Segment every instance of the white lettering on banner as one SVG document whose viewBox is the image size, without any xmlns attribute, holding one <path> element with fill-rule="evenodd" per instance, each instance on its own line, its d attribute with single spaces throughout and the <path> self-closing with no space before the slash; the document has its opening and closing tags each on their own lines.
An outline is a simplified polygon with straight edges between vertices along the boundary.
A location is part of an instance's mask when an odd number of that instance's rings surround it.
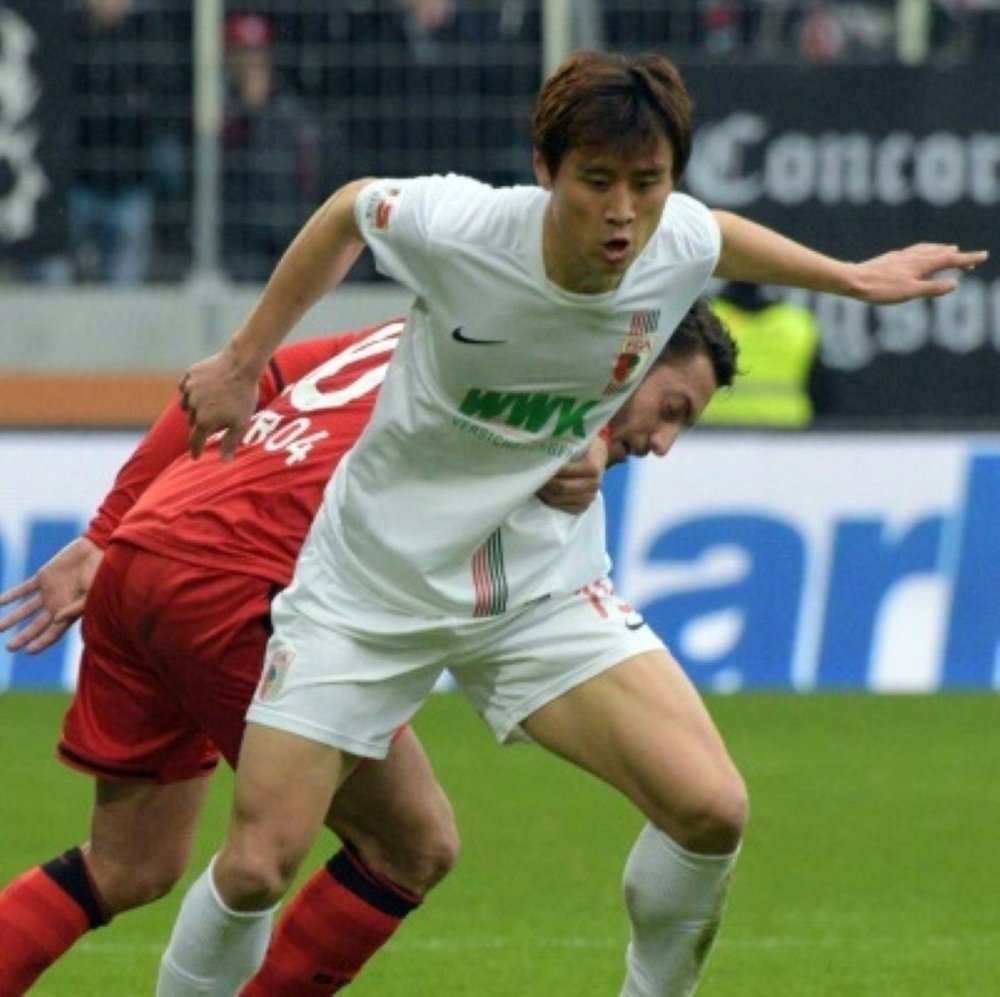
<svg viewBox="0 0 1000 997">
<path fill-rule="evenodd" d="M 966 200 L 983 207 L 1000 204 L 1000 133 L 977 133 L 967 136 L 940 131 L 922 137 L 900 131 L 877 137 L 859 132 L 810 134 L 796 130 L 776 132 L 765 117 L 741 110 L 697 130 L 692 157 L 685 176 L 691 193 L 718 208 L 741 208 L 763 198 L 785 206 L 799 205 L 813 198 L 825 205 L 864 205 L 877 203 L 896 206 L 916 201 L 944 208 Z"/>
<path fill-rule="evenodd" d="M 959 356 L 987 346 L 1000 351 L 1000 280 L 988 281 L 966 275 L 955 292 L 940 298 L 916 300 L 889 307 L 877 307 L 853 299 L 791 290 L 784 296 L 812 310 L 816 315 L 822 335 L 821 360 L 827 367 L 845 371 L 860 370 L 881 355 L 907 355 L 934 345 Z"/>
</svg>

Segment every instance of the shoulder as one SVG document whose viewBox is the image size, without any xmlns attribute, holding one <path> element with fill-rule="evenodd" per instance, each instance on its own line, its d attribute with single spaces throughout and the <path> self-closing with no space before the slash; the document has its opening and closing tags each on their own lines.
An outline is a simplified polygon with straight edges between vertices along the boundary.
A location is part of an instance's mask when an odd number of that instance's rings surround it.
<svg viewBox="0 0 1000 997">
<path fill-rule="evenodd" d="M 674 192 L 668 198 L 663 217 L 671 225 L 683 225 L 693 229 L 703 229 L 718 232 L 718 225 L 710 209 L 700 201 L 693 197 L 682 192 Z"/>
<path fill-rule="evenodd" d="M 671 243 L 674 250 L 695 258 L 707 257 L 716 258 L 721 250 L 721 234 L 718 223 L 710 209 L 700 201 L 684 193 L 674 192 L 669 197 L 659 226 L 659 236 Z"/>
<path fill-rule="evenodd" d="M 435 207 L 436 212 L 443 214 L 463 214 L 468 215 L 494 212 L 499 213 L 520 210 L 526 202 L 530 201 L 538 189 L 526 186 L 510 187 L 496 187 L 471 177 L 457 174 L 445 174 L 420 177 L 398 182 L 403 196 L 407 198 L 419 198 Z"/>
<path fill-rule="evenodd" d="M 367 227 L 387 231 L 399 224 L 416 224 L 428 237 L 448 241 L 473 241 L 485 232 L 495 233 L 507 227 L 519 224 L 533 203 L 545 194 L 538 188 L 526 186 L 497 188 L 467 176 L 448 174 L 418 177 L 403 180 L 387 179 L 373 181 L 359 192 L 358 215 L 366 221 Z"/>
</svg>

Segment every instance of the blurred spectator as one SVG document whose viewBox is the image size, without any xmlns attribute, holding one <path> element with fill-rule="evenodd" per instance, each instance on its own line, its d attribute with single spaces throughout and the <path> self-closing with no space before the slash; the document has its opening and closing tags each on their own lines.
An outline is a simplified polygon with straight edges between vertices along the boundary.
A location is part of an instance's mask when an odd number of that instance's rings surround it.
<svg viewBox="0 0 1000 997">
<path fill-rule="evenodd" d="M 756 0 L 751 9 L 752 28 L 750 32 L 758 56 L 765 59 L 780 57 L 789 47 L 790 37 L 797 18 L 799 4 L 791 0 Z"/>
<path fill-rule="evenodd" d="M 665 4 L 660 0 L 602 0 L 603 24 L 607 47 L 634 51 L 647 48 L 667 50 L 675 59 L 804 59 L 815 62 L 890 61 L 896 58 L 898 0 L 852 0 L 843 3 L 832 0 L 689 0 L 685 3 Z M 969 3 L 983 0 L 935 0 L 940 3 Z"/>
<path fill-rule="evenodd" d="M 816 1 L 808 4 L 802 23 L 800 43 L 802 55 L 811 62 L 834 62 L 843 58 L 847 45 L 847 41 L 844 29 L 834 4 Z"/>
<path fill-rule="evenodd" d="M 336 110 L 349 139 L 351 175 L 408 176 L 452 170 L 471 174 L 498 185 L 532 180 L 528 123 L 540 65 L 540 11 L 538 3 L 521 0 L 347 0 L 326 7 L 325 17 L 312 16 L 307 35 L 304 21 L 300 30 L 311 52 L 339 51 L 343 57 L 320 64 L 310 55 L 299 75 L 318 106 Z"/>
<path fill-rule="evenodd" d="M 153 236 L 157 139 L 152 112 L 157 102 L 156 64 L 149 57 L 148 45 L 158 37 L 153 17 L 136 9 L 133 0 L 85 0 L 75 13 L 72 48 L 73 68 L 73 97 L 76 102 L 73 172 L 68 200 L 70 250 L 75 277 L 124 285 L 142 282 L 148 274 Z"/>
<path fill-rule="evenodd" d="M 728 327 L 739 347 L 739 366 L 742 374 L 729 389 L 717 393 L 704 412 L 703 423 L 788 428 L 803 428 L 812 423 L 814 416 L 813 393 L 819 342 L 818 322 L 810 310 L 786 300 L 769 298 L 759 285 L 734 282 L 725 285 L 712 304 L 713 309 Z"/>
<path fill-rule="evenodd" d="M 812 62 L 834 62 L 883 60 L 895 58 L 896 27 L 895 18 L 895 0 L 843 3 L 835 3 L 824 0 L 813 0 L 806 4 L 801 30 L 801 54 Z"/>
<path fill-rule="evenodd" d="M 269 19 L 251 12 L 232 15 L 225 24 L 226 70 L 226 109 L 223 144 L 223 264 L 232 280 L 254 282 L 266 280 L 284 249 L 328 190 L 321 175 L 320 131 L 316 123 L 294 95 L 285 91 L 274 64 L 274 25 Z"/>
<path fill-rule="evenodd" d="M 729 0 L 700 0 L 701 28 L 704 48 L 707 53 L 714 56 L 725 56 L 739 51 L 745 44 L 742 26 L 744 14 L 743 5 Z"/>
<path fill-rule="evenodd" d="M 930 11 L 930 44 L 936 58 L 942 61 L 960 63 L 984 56 L 997 57 L 1000 53 L 1000 2 L 996 0 L 932 0 Z"/>
<path fill-rule="evenodd" d="M 417 63 L 426 64 L 438 61 L 442 56 L 437 49 L 438 38 L 454 23 L 456 16 L 456 0 L 398 0 L 402 12 L 404 28 L 412 56 Z"/>
</svg>

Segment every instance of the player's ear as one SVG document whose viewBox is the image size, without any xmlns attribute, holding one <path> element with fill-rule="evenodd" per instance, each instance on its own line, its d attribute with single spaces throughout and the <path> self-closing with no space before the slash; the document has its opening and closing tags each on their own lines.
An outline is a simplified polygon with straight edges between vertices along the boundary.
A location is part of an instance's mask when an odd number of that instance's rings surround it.
<svg viewBox="0 0 1000 997">
<path fill-rule="evenodd" d="M 536 179 L 539 185 L 544 189 L 551 190 L 552 184 L 552 177 L 548 167 L 541 153 L 537 149 L 533 149 L 533 168 Z"/>
</svg>

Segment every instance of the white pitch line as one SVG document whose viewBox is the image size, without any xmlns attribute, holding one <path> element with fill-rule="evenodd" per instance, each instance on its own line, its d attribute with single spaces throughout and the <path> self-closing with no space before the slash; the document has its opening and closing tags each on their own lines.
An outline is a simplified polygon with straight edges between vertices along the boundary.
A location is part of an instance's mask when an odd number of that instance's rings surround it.
<svg viewBox="0 0 1000 997">
<path fill-rule="evenodd" d="M 391 943 L 392 949 L 400 951 L 471 951 L 544 949 L 593 950 L 617 950 L 626 942 L 604 938 L 567 936 L 546 938 L 461 938 L 435 937 L 423 939 L 394 939 Z M 761 950 L 787 948 L 887 949 L 886 940 L 877 938 L 849 939 L 838 937 L 822 937 L 770 936 L 752 938 L 720 938 L 719 948 Z M 163 952 L 163 944 L 86 940 L 77 944 L 76 950 L 97 955 Z M 920 946 L 936 948 L 995 948 L 996 938 L 985 934 L 980 937 L 972 936 L 922 938 Z"/>
</svg>

